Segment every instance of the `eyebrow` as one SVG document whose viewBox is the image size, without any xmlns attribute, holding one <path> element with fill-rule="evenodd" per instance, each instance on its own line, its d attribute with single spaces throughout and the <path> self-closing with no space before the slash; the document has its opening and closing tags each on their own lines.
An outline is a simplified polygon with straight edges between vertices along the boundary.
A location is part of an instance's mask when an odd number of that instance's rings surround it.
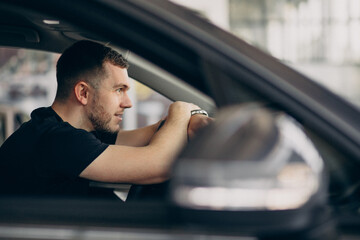
<svg viewBox="0 0 360 240">
<path fill-rule="evenodd" d="M 131 89 L 129 88 L 131 87 L 125 84 L 117 84 L 112 87 L 115 89 L 122 87 L 126 89 L 127 90 Z"/>
</svg>

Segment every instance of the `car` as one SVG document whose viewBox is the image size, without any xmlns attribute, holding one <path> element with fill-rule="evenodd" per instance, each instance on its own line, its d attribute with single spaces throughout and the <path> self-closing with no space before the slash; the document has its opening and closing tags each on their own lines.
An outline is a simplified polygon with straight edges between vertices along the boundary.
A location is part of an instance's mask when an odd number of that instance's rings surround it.
<svg viewBox="0 0 360 240">
<path fill-rule="evenodd" d="M 174 101 L 179 100 L 193 102 L 209 112 L 217 121 L 203 129 L 195 139 L 189 142 L 174 164 L 172 180 L 160 186 L 138 186 L 134 201 L 122 203 L 117 201 L 52 197 L 0 195 L 0 238 L 5 239 L 181 239 L 185 238 L 238 239 L 357 239 L 360 235 L 359 197 L 360 133 L 359 109 L 302 74 L 235 36 L 215 26 L 193 12 L 168 1 L 123 0 L 119 1 L 99 0 L 56 1 L 48 0 L 0 0 L 0 46 L 60 53 L 77 40 L 87 39 L 109 44 L 125 53 L 131 51 L 129 75 L 133 78 Z M 123 185 L 110 185 L 94 182 L 94 187 L 121 189 Z"/>
</svg>

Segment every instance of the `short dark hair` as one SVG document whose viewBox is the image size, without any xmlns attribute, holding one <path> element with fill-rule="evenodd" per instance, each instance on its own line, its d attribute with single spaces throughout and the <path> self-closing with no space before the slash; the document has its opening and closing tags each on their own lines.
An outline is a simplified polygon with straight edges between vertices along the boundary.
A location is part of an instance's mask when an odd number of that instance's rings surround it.
<svg viewBox="0 0 360 240">
<path fill-rule="evenodd" d="M 56 96 L 56 100 L 64 100 L 68 98 L 75 85 L 81 80 L 83 80 L 91 85 L 92 87 L 97 88 L 102 79 L 107 75 L 104 65 L 107 62 L 122 68 L 128 68 L 130 63 L 118 52 L 102 44 L 86 40 L 77 42 L 65 50 L 57 62 L 57 72 L 56 74 L 58 86 Z"/>
</svg>

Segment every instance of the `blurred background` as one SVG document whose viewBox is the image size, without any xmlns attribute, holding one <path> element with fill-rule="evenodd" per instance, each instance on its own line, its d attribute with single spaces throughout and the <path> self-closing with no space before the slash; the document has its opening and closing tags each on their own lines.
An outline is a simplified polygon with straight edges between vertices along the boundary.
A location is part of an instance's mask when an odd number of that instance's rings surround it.
<svg viewBox="0 0 360 240">
<path fill-rule="evenodd" d="M 231 32 L 246 41 L 296 69 L 332 90 L 357 106 L 360 107 L 360 0 L 354 0 L 233 0 L 214 0 L 210 2 L 206 0 L 171 0 L 174 2 L 192 9 L 218 26 Z"/>
<path fill-rule="evenodd" d="M 343 97 L 356 106 L 360 107 L 360 0 L 210 0 L 172 0 L 176 4 L 183 5 L 222 28 L 233 33 L 249 43 L 263 50 L 288 65 L 298 70 Z M 59 55 L 37 51 L 20 49 L 0 48 L 0 145 L 23 122 L 29 119 L 30 114 L 33 109 L 43 106 L 50 106 L 54 98 L 56 89 L 55 65 Z M 122 128 L 131 129 L 153 123 L 166 114 L 168 106 L 171 101 L 135 81 L 130 94 L 135 106 L 132 110 L 127 111 Z"/>
</svg>

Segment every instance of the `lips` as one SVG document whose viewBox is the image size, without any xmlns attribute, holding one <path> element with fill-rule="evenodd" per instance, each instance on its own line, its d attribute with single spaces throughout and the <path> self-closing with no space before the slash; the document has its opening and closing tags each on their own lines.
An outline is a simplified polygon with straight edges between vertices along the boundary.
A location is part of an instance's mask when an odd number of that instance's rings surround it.
<svg viewBox="0 0 360 240">
<path fill-rule="evenodd" d="M 120 114 L 115 114 L 115 115 L 118 119 L 118 120 L 122 121 L 123 117 L 122 119 L 123 115 L 122 113 Z"/>
</svg>

